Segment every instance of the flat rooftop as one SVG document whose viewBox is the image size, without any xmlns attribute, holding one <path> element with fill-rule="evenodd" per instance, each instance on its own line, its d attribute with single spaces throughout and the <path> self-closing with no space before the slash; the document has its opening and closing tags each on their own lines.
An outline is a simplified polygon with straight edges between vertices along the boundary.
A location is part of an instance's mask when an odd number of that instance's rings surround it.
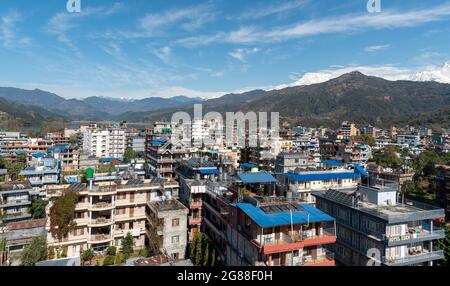
<svg viewBox="0 0 450 286">
<path fill-rule="evenodd" d="M 335 219 L 329 215 L 307 204 L 276 204 L 269 206 L 257 207 L 249 203 L 239 203 L 235 206 L 240 209 L 254 221 L 259 226 L 263 228 L 288 225 L 292 224 L 302 224 L 329 221 L 334 221 Z M 292 210 L 292 221 L 291 218 L 291 208 Z"/>
<path fill-rule="evenodd" d="M 158 212 L 170 211 L 174 211 L 187 209 L 182 203 L 177 200 L 164 200 L 166 201 L 152 202 L 148 204 L 154 207 L 155 207 Z"/>
<path fill-rule="evenodd" d="M 445 217 L 445 210 L 435 206 L 411 200 L 397 198 L 396 205 L 379 205 L 363 201 L 359 201 L 356 203 L 355 195 L 357 194 L 357 189 L 352 190 L 330 190 L 322 192 L 317 192 L 313 193 L 314 196 L 328 200 L 334 203 L 343 205 L 382 219 L 392 223 L 409 222 L 407 221 L 430 219 Z"/>
</svg>

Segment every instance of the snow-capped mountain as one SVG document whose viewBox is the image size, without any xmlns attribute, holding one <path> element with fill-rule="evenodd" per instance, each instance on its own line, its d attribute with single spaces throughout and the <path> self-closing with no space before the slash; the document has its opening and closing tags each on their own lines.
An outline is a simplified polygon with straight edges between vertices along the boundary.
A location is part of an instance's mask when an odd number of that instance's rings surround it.
<svg viewBox="0 0 450 286">
<path fill-rule="evenodd" d="M 325 82 L 355 70 L 359 71 L 366 75 L 380 77 L 389 80 L 400 80 L 423 81 L 434 81 L 442 83 L 450 83 L 450 60 L 442 66 L 430 66 L 419 72 L 412 70 L 400 68 L 393 66 L 351 66 L 334 69 L 327 69 L 316 72 L 305 73 L 293 83 L 286 85 L 281 85 L 275 88 L 277 89 L 292 86 L 310 85 Z"/>
</svg>

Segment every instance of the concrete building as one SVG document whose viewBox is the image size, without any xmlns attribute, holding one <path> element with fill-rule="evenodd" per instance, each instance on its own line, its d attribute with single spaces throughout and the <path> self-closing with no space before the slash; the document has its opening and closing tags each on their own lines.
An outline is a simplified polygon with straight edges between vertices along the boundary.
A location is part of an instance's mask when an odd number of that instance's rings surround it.
<svg viewBox="0 0 450 286">
<path fill-rule="evenodd" d="M 182 260 L 186 257 L 187 239 L 187 223 L 188 209 L 182 204 L 176 200 L 163 200 L 165 201 L 150 202 L 147 206 L 147 235 L 150 246 L 157 252 L 162 253 L 175 261 Z"/>
<path fill-rule="evenodd" d="M 125 129 L 115 128 L 102 129 L 92 128 L 87 128 L 83 133 L 83 150 L 87 151 L 90 155 L 99 158 L 123 158 L 126 146 Z"/>
<path fill-rule="evenodd" d="M 336 260 L 345 265 L 354 266 L 376 265 L 395 266 L 432 265 L 434 261 L 442 259 L 444 255 L 443 251 L 435 248 L 434 241 L 445 236 L 444 230 L 436 228 L 433 224 L 433 220 L 444 216 L 444 210 L 424 204 L 408 200 L 403 200 L 397 197 L 398 185 L 382 181 L 378 181 L 366 186 L 361 185 L 356 189 L 348 191 L 329 190 L 312 194 L 316 197 L 316 207 L 326 213 L 336 218 L 337 224 L 337 244 L 330 249 L 335 253 Z"/>
<path fill-rule="evenodd" d="M 32 217 L 29 209 L 31 205 L 33 190 L 32 185 L 27 181 L 22 182 L 9 182 L 0 184 L 0 213 L 2 216 L 2 222 L 12 222 L 26 220 Z"/>
<path fill-rule="evenodd" d="M 290 171 L 293 171 L 297 169 L 305 169 L 315 167 L 315 163 L 310 161 L 310 157 L 302 151 L 296 151 L 298 152 L 291 151 L 293 152 L 284 152 L 277 155 L 275 165 L 275 173 L 286 173 Z"/>
<path fill-rule="evenodd" d="M 4 261 L 5 264 L 9 266 L 20 266 L 22 263 L 21 255 L 24 248 L 29 245 L 34 238 L 44 238 L 48 235 L 45 227 L 46 223 L 46 218 L 43 219 L 31 220 L 26 220 L 14 222 L 7 223 L 5 227 L 0 227 L 0 240 L 5 239 L 6 243 L 6 250 L 8 261 Z M 1 257 L 0 258 L 0 266 L 2 266 Z"/>
<path fill-rule="evenodd" d="M 326 170 L 291 172 L 278 175 L 278 181 L 277 183 L 280 191 L 279 195 L 311 203 L 314 201 L 313 193 L 330 189 L 347 189 L 356 187 L 360 181 L 362 170 L 354 169 L 355 170 L 338 169 L 334 170 Z"/>
<path fill-rule="evenodd" d="M 346 121 L 342 123 L 340 129 L 339 128 L 339 132 L 343 137 L 344 139 L 348 139 L 359 135 L 359 130 L 357 129 L 355 124 L 347 121 Z"/>
<path fill-rule="evenodd" d="M 148 203 L 177 198 L 179 186 L 176 181 L 160 179 L 148 180 L 131 179 L 100 182 L 89 184 L 78 183 L 69 185 L 60 185 L 48 190 L 47 194 L 49 198 L 57 197 L 69 191 L 77 192 L 79 196 L 79 201 L 76 206 L 74 221 L 77 225 L 61 242 L 49 233 L 47 240 L 48 246 L 65 251 L 68 257 L 78 256 L 82 251 L 90 248 L 103 253 L 107 247 L 113 245 L 121 249 L 121 241 L 128 233 L 132 234 L 135 240 L 135 249 L 141 249 L 145 247 L 146 229 L 146 207 Z M 47 213 L 48 215 L 52 204 L 47 205 Z M 47 229 L 50 229 L 50 220 L 48 220 Z"/>
<path fill-rule="evenodd" d="M 244 202 L 236 204 L 231 210 L 230 223 L 227 233 L 228 246 L 227 244 L 226 264 L 234 266 L 335 266 L 333 253 L 326 249 L 325 245 L 334 244 L 336 240 L 335 227 L 335 219 L 319 210 L 307 204 L 300 204 L 292 202 L 266 198 L 247 198 Z"/>
<path fill-rule="evenodd" d="M 149 167 L 149 173 L 151 177 L 160 177 L 175 178 L 175 168 L 177 165 L 177 160 L 183 160 L 191 158 L 193 154 L 197 153 L 198 149 L 185 144 L 182 139 L 179 138 L 178 134 L 173 133 L 177 125 L 173 123 L 162 122 L 158 122 L 153 125 L 153 127 L 147 130 L 146 143 L 146 150 L 145 157 Z M 189 145 L 190 143 L 190 137 L 189 139 Z"/>
<path fill-rule="evenodd" d="M 28 164 L 28 165 L 25 169 L 21 171 L 19 175 L 23 177 L 30 182 L 34 190 L 40 192 L 44 194 L 48 186 L 56 185 L 60 183 L 60 176 L 61 172 L 60 161 L 53 158 L 42 153 L 36 153 L 32 155 L 32 160 Z"/>
<path fill-rule="evenodd" d="M 397 144 L 401 146 L 416 147 L 420 144 L 420 136 L 412 134 L 397 134 Z"/>
</svg>

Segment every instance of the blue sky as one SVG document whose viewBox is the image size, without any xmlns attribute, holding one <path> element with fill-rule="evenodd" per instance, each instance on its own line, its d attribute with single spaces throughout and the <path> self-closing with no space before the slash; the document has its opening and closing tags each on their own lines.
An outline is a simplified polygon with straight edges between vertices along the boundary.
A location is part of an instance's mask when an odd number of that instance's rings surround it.
<svg viewBox="0 0 450 286">
<path fill-rule="evenodd" d="M 245 91 L 254 88 L 278 88 L 290 85 L 320 81 L 354 69 L 391 79 L 402 79 L 426 72 L 441 75 L 444 82 L 449 77 L 440 70 L 442 65 L 450 60 L 450 1 L 382 0 L 382 13 L 369 14 L 366 8 L 367 0 L 289 0 L 261 1 L 253 0 L 183 1 L 131 0 L 127 1 L 81 0 L 82 13 L 67 13 L 65 0 L 37 1 L 0 0 L 0 86 L 12 86 L 30 89 L 37 88 L 47 90 L 68 98 L 99 96 L 138 98 L 153 96 L 168 97 L 178 95 L 213 97 L 229 92 Z"/>
</svg>

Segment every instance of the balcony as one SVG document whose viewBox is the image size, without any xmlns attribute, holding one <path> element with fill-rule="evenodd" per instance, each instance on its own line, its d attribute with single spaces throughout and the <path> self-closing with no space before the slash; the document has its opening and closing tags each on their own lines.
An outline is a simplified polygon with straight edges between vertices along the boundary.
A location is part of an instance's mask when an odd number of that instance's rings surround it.
<svg viewBox="0 0 450 286">
<path fill-rule="evenodd" d="M 97 234 L 95 235 L 91 235 L 89 238 L 89 243 L 104 243 L 109 242 L 113 240 L 113 237 L 109 234 Z"/>
<path fill-rule="evenodd" d="M 383 257 L 382 262 L 384 265 L 391 266 L 405 266 L 419 264 L 432 261 L 439 260 L 444 258 L 444 250 L 438 250 L 432 251 L 426 250 L 414 251 L 409 249 L 407 257 L 394 258 L 396 257 L 391 258 Z"/>
<path fill-rule="evenodd" d="M 261 248 L 264 254 L 270 254 L 283 252 L 287 252 L 292 250 L 299 249 L 310 246 L 332 244 L 336 242 L 336 237 L 334 233 L 334 229 L 324 229 L 321 235 L 314 235 L 310 232 L 306 231 L 302 232 L 294 232 L 294 234 L 288 233 L 280 233 L 279 239 L 274 239 L 272 236 L 264 238 L 261 242 L 256 241 L 258 240 L 253 240 L 254 244 Z"/>
<path fill-rule="evenodd" d="M 202 218 L 200 217 L 196 217 L 191 216 L 187 217 L 189 218 L 189 225 L 198 225 L 202 223 Z"/>
<path fill-rule="evenodd" d="M 199 209 L 203 207 L 203 203 L 202 200 L 191 200 L 189 204 L 189 207 L 192 209 Z"/>
<path fill-rule="evenodd" d="M 335 266 L 335 260 L 334 253 L 331 252 L 325 249 L 325 253 L 315 258 L 311 256 L 305 256 L 302 258 L 302 262 L 301 262 L 296 265 L 301 266 Z"/>
<path fill-rule="evenodd" d="M 440 229 L 434 228 L 436 229 L 431 232 L 428 230 L 422 229 L 420 232 L 416 233 L 408 233 L 405 235 L 398 236 L 384 237 L 385 240 L 387 240 L 387 245 L 390 247 L 401 245 L 409 244 L 419 242 L 441 239 L 445 237 L 445 231 L 444 229 Z"/>
<path fill-rule="evenodd" d="M 9 201 L 4 201 L 0 202 L 0 208 L 18 207 L 23 206 L 31 205 L 31 201 L 27 200 L 7 200 Z"/>
<path fill-rule="evenodd" d="M 97 202 L 99 203 L 92 204 L 90 208 L 88 209 L 91 211 L 98 211 L 111 210 L 115 207 L 114 206 L 112 203 L 104 202 Z"/>
<path fill-rule="evenodd" d="M 111 219 L 109 219 L 104 217 L 100 217 L 98 218 L 90 220 L 89 227 L 102 227 L 106 226 L 111 225 L 115 222 Z"/>
</svg>

